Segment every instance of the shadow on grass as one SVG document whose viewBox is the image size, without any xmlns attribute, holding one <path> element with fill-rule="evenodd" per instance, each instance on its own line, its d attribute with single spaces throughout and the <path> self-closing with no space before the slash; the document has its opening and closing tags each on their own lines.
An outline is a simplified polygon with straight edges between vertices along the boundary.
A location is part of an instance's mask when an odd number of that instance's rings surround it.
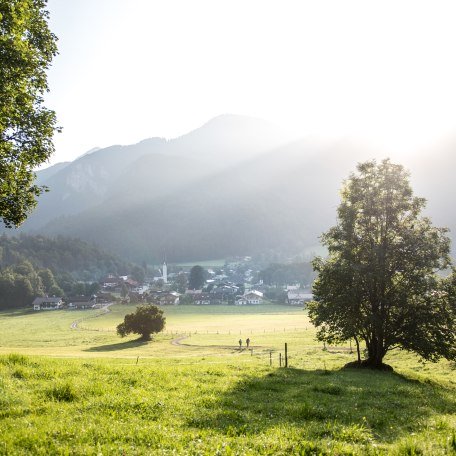
<svg viewBox="0 0 456 456">
<path fill-rule="evenodd" d="M 22 308 L 20 309 L 10 309 L 2 310 L 0 311 L 0 315 L 4 317 L 15 317 L 35 314 L 36 315 L 40 314 L 40 312 L 35 311 L 31 308 Z"/>
<path fill-rule="evenodd" d="M 89 352 L 108 352 L 127 349 L 140 347 L 148 344 L 149 341 L 146 341 L 140 338 L 138 339 L 132 340 L 118 343 L 96 346 L 85 349 L 82 351 Z"/>
<path fill-rule="evenodd" d="M 260 377 L 248 378 L 213 400 L 201 399 L 199 411 L 188 423 L 191 427 L 212 429 L 229 436 L 256 435 L 269 429 L 293 426 L 305 438 L 317 441 L 326 438 L 338 441 L 368 445 L 373 440 L 388 443 L 421 429 L 425 420 L 433 415 L 456 413 L 456 398 L 454 391 L 435 384 L 420 382 L 392 372 L 376 372 L 368 370 L 344 369 L 337 371 L 308 371 L 296 369 L 276 369 Z"/>
</svg>

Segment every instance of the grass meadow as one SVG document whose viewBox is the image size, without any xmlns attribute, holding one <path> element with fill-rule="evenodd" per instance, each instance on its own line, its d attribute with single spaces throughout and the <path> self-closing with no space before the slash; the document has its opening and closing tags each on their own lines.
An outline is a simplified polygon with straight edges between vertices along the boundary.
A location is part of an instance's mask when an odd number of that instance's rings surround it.
<svg viewBox="0 0 456 456">
<path fill-rule="evenodd" d="M 135 306 L 118 306 L 102 316 L 99 311 L 0 312 L 0 454 L 98 454 L 135 455 L 139 454 L 244 455 L 365 455 L 437 455 L 456 454 L 456 366 L 446 361 L 422 364 L 415 356 L 402 352 L 393 352 L 386 361 L 394 367 L 394 372 L 376 372 L 341 368 L 355 357 L 348 346 L 323 348 L 315 339 L 315 331 L 303 310 L 284 306 L 182 306 L 165 308 L 167 328 L 150 343 L 139 342 L 134 336 L 122 340 L 115 334 L 115 327 Z M 279 368 L 278 357 L 288 342 L 290 369 Z M 250 337 L 253 350 L 240 349 L 237 341 Z M 71 323 L 77 320 L 79 329 L 71 329 Z"/>
</svg>

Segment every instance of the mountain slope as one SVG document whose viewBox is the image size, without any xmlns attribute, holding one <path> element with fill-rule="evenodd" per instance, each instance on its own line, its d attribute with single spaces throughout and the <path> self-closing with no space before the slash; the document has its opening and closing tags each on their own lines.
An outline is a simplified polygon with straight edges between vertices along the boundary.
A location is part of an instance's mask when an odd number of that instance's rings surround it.
<svg viewBox="0 0 456 456">
<path fill-rule="evenodd" d="M 174 140 L 152 139 L 130 146 L 116 146 L 95 151 L 52 173 L 44 183 L 52 189 L 40 202 L 37 210 L 26 224 L 24 230 L 54 235 L 63 234 L 91 241 L 130 260 L 154 262 L 160 261 L 165 250 L 169 261 L 223 258 L 228 256 L 255 254 L 269 251 L 295 255 L 318 244 L 318 236 L 335 223 L 340 188 L 344 179 L 356 168 L 357 162 L 373 158 L 382 159 L 385 155 L 348 141 L 329 141 L 303 140 L 286 144 L 283 135 L 269 124 L 260 120 L 238 116 L 220 116 L 210 121 L 201 128 Z M 411 158 L 403 163 L 411 170 L 412 182 L 416 194 L 430 199 L 426 213 L 432 216 L 435 224 L 456 228 L 456 215 L 452 208 L 456 191 L 452 183 L 452 171 L 456 162 L 452 152 L 456 144 L 454 140 L 433 150 Z"/>
<path fill-rule="evenodd" d="M 161 138 L 151 138 L 129 146 L 114 146 L 90 151 L 66 166 L 57 165 L 38 173 L 40 184 L 48 187 L 51 191 L 41 196 L 37 208 L 24 225 L 23 230 L 39 232 L 49 222 L 58 217 L 74 215 L 104 203 L 106 199 L 123 198 L 126 205 L 148 193 L 170 191 L 176 183 L 191 181 L 204 175 L 212 173 L 264 152 L 284 142 L 284 137 L 278 130 L 265 121 L 248 117 L 229 115 L 224 115 L 213 119 L 198 129 L 176 139 L 167 141 Z"/>
<path fill-rule="evenodd" d="M 342 144 L 326 146 L 320 150 L 303 141 L 278 149 L 224 171 L 197 179 L 168 193 L 145 195 L 133 205 L 120 204 L 119 199 L 82 213 L 75 217 L 54 221 L 46 227 L 46 232 L 53 234 L 61 232 L 91 240 L 123 256 L 137 260 L 157 261 L 165 250 L 170 261 L 223 257 L 230 255 L 253 254 L 268 250 L 276 250 L 293 252 L 316 244 L 322 227 L 331 223 L 334 218 L 334 208 L 337 198 L 337 188 L 355 160 L 355 155 L 344 167 L 339 163 L 341 159 L 336 156 L 346 146 Z"/>
</svg>

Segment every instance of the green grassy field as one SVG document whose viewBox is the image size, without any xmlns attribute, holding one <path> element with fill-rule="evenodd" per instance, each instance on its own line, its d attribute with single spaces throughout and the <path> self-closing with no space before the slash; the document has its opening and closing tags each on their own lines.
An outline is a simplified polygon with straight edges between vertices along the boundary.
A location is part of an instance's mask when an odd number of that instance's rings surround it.
<svg viewBox="0 0 456 456">
<path fill-rule="evenodd" d="M 345 455 L 354 454 L 433 455 L 456 454 L 456 373 L 454 364 L 447 362 L 421 364 L 411 353 L 395 352 L 385 360 L 394 367 L 395 372 L 377 372 L 342 369 L 343 365 L 354 358 L 349 346 L 324 348 L 314 339 L 315 332 L 303 310 L 281 306 L 248 306 L 166 307 L 167 330 L 147 344 L 134 338 L 120 339 L 115 333 L 115 327 L 135 306 L 118 306 L 99 316 L 100 311 L 0 312 L 0 401 L 0 454 L 152 454 L 218 454 L 229 455 L 258 454 Z M 278 357 L 286 341 L 289 347 L 290 369 L 278 368 Z M 251 338 L 253 350 L 239 350 L 238 339 Z M 78 329 L 70 329 L 74 320 L 79 320 Z"/>
</svg>

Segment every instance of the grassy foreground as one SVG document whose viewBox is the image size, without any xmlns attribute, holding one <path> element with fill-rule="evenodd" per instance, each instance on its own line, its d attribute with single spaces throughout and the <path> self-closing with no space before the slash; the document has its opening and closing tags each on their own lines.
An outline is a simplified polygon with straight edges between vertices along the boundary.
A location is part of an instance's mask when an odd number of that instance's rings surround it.
<svg viewBox="0 0 456 456">
<path fill-rule="evenodd" d="M 423 365 L 412 355 L 399 352 L 391 354 L 387 360 L 395 369 L 395 373 L 349 370 L 340 368 L 355 356 L 345 347 L 330 347 L 326 352 L 314 339 L 315 334 L 302 310 L 273 306 L 234 308 L 167 308 L 168 332 L 145 344 L 133 339 L 121 340 L 112 331 L 123 315 L 135 307 L 118 306 L 109 314 L 93 318 L 94 311 L 0 314 L 0 398 L 0 455 L 43 454 L 109 454 L 274 455 L 368 455 L 439 455 L 456 454 L 456 383 L 455 366 L 447 362 Z M 278 368 L 278 352 L 283 350 L 283 341 L 289 342 L 291 369 Z M 238 338 L 250 337 L 254 345 L 253 352 L 237 349 Z M 83 318 L 80 330 L 71 329 L 70 324 L 76 319 Z M 268 365 L 271 352 L 274 365 Z"/>
<path fill-rule="evenodd" d="M 69 360 L 28 357 L 14 354 L 0 357 L 0 402 L 0 454 L 267 454 L 271 455 L 300 454 L 454 454 L 456 450 L 455 422 L 456 402 L 455 389 L 435 382 L 411 378 L 401 374 L 346 370 L 312 370 L 270 368 L 254 357 L 240 356 L 225 363 L 212 363 L 215 359 L 182 364 L 165 360 L 146 360 L 136 364 L 134 360 Z"/>
</svg>

